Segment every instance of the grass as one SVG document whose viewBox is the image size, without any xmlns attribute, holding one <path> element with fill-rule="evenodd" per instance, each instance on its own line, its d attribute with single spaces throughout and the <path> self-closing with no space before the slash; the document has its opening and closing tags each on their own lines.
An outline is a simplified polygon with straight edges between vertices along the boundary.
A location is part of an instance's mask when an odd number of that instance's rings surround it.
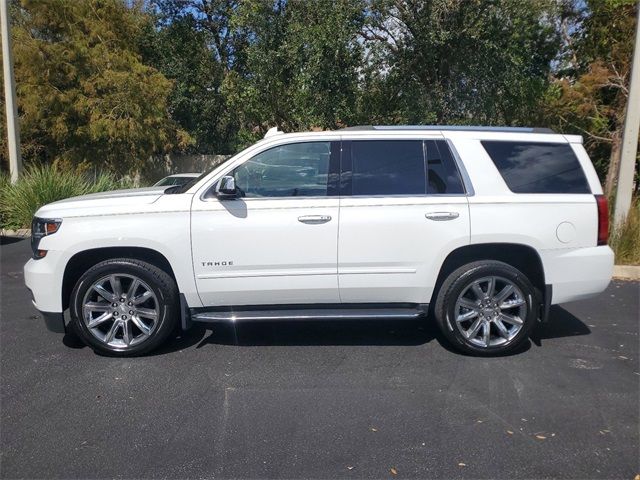
<svg viewBox="0 0 640 480">
<path fill-rule="evenodd" d="M 620 227 L 612 229 L 609 239 L 609 244 L 614 251 L 615 255 L 615 263 L 621 265 L 640 265 L 640 198 L 633 200 L 628 216 Z"/>
<path fill-rule="evenodd" d="M 15 185 L 11 185 L 6 175 L 0 176 L 0 227 L 10 229 L 29 228 L 32 218 L 37 210 L 42 206 L 49 203 L 67 198 L 92 193 L 129 187 L 124 181 L 118 180 L 111 175 L 102 173 L 90 174 L 48 166 L 32 166 L 25 171 Z"/>
</svg>

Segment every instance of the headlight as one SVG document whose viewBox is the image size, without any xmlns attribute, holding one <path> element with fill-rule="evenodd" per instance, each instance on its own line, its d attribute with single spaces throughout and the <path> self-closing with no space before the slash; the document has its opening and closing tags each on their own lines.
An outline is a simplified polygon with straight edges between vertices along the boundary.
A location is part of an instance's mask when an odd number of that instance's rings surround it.
<svg viewBox="0 0 640 480">
<path fill-rule="evenodd" d="M 41 239 L 46 236 L 56 233 L 60 227 L 62 220 L 60 219 L 47 219 L 34 217 L 31 228 L 32 233 L 31 236 L 31 245 L 33 253 L 33 258 L 36 259 L 42 258 L 46 255 L 46 251 L 38 248 Z"/>
</svg>

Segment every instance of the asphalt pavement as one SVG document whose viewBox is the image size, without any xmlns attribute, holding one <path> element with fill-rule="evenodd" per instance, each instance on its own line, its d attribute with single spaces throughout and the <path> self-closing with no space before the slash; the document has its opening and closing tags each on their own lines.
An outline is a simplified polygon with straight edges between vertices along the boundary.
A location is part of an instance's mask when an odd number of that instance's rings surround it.
<svg viewBox="0 0 640 480">
<path fill-rule="evenodd" d="M 275 323 L 211 329 L 197 326 L 151 356 L 126 360 L 99 356 L 72 337 L 48 333 L 23 284 L 22 266 L 29 256 L 29 242 L 4 239 L 1 248 L 0 371 L 0 477 L 7 478 L 502 478 L 632 479 L 640 472 L 639 429 L 640 398 L 639 333 L 639 283 L 615 281 L 599 298 L 552 308 L 550 323 L 537 327 L 533 340 L 514 355 L 492 358 L 471 358 L 450 350 L 431 322 L 419 321 Z"/>
</svg>

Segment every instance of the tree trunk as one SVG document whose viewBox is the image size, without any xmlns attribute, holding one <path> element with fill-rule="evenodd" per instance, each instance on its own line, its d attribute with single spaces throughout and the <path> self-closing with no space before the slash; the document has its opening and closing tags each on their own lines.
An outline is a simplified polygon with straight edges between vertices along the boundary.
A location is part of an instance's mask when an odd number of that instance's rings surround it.
<svg viewBox="0 0 640 480">
<path fill-rule="evenodd" d="M 611 152 L 610 159 L 605 182 L 604 194 L 609 198 L 611 198 L 614 192 L 615 187 L 617 183 L 620 164 L 621 148 L 621 144 L 622 138 L 620 128 L 618 128 L 612 136 Z"/>
</svg>

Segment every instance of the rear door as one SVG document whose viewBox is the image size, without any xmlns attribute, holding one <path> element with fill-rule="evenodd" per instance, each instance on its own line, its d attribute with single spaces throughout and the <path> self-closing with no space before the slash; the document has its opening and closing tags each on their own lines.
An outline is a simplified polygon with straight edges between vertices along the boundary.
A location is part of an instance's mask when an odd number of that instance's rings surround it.
<svg viewBox="0 0 640 480">
<path fill-rule="evenodd" d="M 444 138 L 429 139 L 413 139 L 401 140 L 373 139 L 369 140 L 343 139 L 339 237 L 338 248 L 338 276 L 341 301 L 345 303 L 429 303 L 440 265 L 448 253 L 458 247 L 469 243 L 469 210 L 464 184 L 448 145 Z"/>
</svg>

